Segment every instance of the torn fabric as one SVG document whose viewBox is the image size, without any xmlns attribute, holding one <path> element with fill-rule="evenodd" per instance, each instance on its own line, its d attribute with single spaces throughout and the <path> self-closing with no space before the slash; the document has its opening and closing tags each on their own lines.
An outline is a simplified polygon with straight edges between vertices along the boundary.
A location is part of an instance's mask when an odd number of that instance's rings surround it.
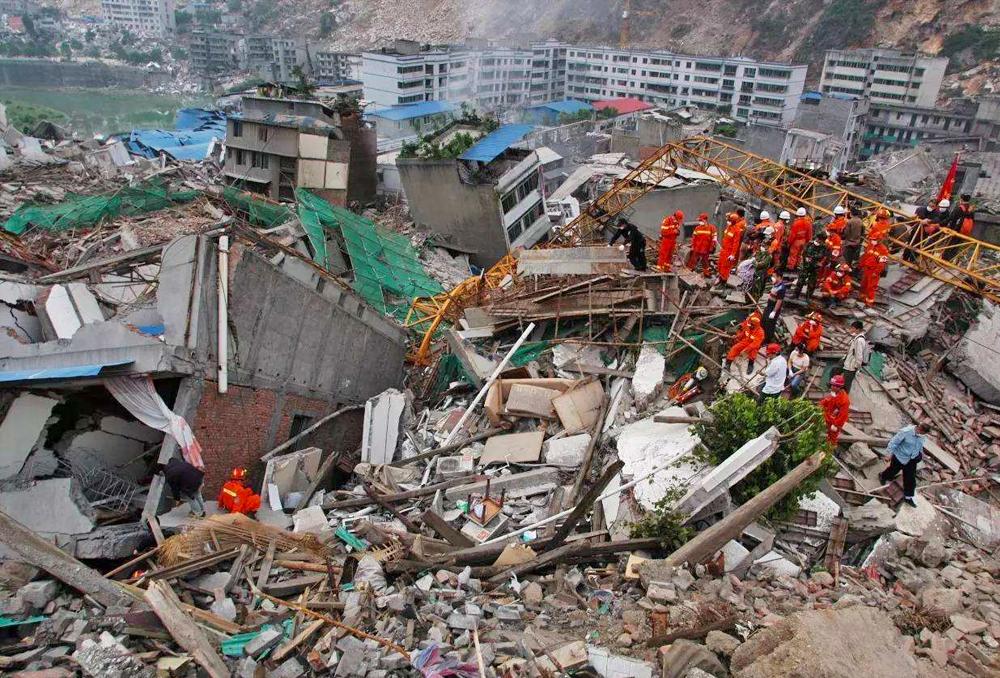
<svg viewBox="0 0 1000 678">
<path fill-rule="evenodd" d="M 119 403 L 141 422 L 150 427 L 170 435 L 176 440 L 186 461 L 200 470 L 205 468 L 201 453 L 201 447 L 195 437 L 191 428 L 184 418 L 175 414 L 166 404 L 156 391 L 153 381 L 148 375 L 135 377 L 123 376 L 104 379 L 105 385 Z"/>
</svg>

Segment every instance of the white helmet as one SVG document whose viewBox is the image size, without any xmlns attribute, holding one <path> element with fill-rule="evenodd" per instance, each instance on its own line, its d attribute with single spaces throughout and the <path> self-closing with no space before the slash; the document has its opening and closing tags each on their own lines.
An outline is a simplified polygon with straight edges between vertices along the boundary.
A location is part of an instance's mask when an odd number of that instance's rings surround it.
<svg viewBox="0 0 1000 678">
<path fill-rule="evenodd" d="M 800 217 L 806 216 L 807 214 L 807 210 L 803 207 L 801 207 L 796 210 L 796 215 Z"/>
<path fill-rule="evenodd" d="M 837 205 L 834 209 L 834 214 L 840 216 L 838 215 L 842 215 L 846 213 L 846 209 L 842 206 L 841 205 Z"/>
<path fill-rule="evenodd" d="M 791 215 L 788 211 L 781 211 L 779 215 L 779 219 L 782 220 L 789 220 Z"/>
<path fill-rule="evenodd" d="M 950 200 L 948 199 L 942 199 L 938 204 L 939 209 L 940 208 L 949 208 L 951 204 Z"/>
<path fill-rule="evenodd" d="M 765 211 L 761 211 L 759 216 L 761 220 L 765 220 L 770 219 L 770 215 L 768 211 L 764 210 Z"/>
</svg>

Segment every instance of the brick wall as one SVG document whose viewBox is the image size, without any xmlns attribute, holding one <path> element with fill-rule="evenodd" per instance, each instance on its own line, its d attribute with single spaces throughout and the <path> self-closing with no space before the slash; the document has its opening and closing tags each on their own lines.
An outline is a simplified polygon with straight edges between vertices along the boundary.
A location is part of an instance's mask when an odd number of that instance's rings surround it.
<svg viewBox="0 0 1000 678">
<path fill-rule="evenodd" d="M 203 394 L 196 411 L 194 432 L 202 447 L 206 469 L 204 494 L 207 499 L 214 499 L 234 466 L 245 466 L 250 470 L 252 479 L 260 474 L 253 473 L 261 455 L 288 438 L 294 415 L 299 414 L 318 417 L 334 411 L 336 407 L 324 401 L 292 395 L 283 395 L 270 390 L 230 385 L 226 394 L 219 394 L 216 383 L 206 380 Z M 326 438 L 332 434 L 322 431 L 317 433 L 317 439 Z M 316 443 L 309 440 L 303 440 L 302 448 Z M 277 414 L 276 427 L 273 420 Z"/>
</svg>

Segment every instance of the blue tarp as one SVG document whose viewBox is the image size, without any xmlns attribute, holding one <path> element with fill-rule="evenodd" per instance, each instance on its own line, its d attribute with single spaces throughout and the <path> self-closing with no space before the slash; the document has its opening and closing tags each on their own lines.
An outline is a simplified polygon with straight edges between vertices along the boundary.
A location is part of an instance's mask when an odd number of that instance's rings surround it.
<svg viewBox="0 0 1000 678">
<path fill-rule="evenodd" d="M 12 382 L 42 380 L 50 380 L 97 376 L 104 368 L 121 366 L 131 364 L 132 360 L 108 363 L 43 369 L 39 370 L 28 370 L 0 372 L 0 382 Z"/>
<path fill-rule="evenodd" d="M 482 138 L 459 157 L 463 160 L 469 160 L 487 163 L 492 161 L 525 136 L 534 130 L 534 126 L 525 124 L 513 124 L 502 126 L 493 132 Z"/>
<path fill-rule="evenodd" d="M 559 113 L 573 114 L 583 110 L 592 111 L 593 107 L 589 104 L 585 102 L 569 99 L 553 101 L 529 107 L 527 110 L 550 110 Z"/>
<path fill-rule="evenodd" d="M 126 142 L 131 152 L 149 158 L 155 158 L 161 153 L 165 153 L 178 160 L 199 160 L 205 157 L 213 139 L 226 140 L 226 116 L 223 112 L 205 109 L 189 108 L 178 110 L 175 121 L 176 130 L 146 129 L 139 129 L 131 131 Z"/>
<path fill-rule="evenodd" d="M 456 108 L 453 104 L 443 101 L 430 101 L 407 105 L 398 106 L 374 111 L 368 114 L 369 117 L 382 118 L 388 120 L 397 121 L 408 120 L 426 116 L 453 112 Z"/>
</svg>

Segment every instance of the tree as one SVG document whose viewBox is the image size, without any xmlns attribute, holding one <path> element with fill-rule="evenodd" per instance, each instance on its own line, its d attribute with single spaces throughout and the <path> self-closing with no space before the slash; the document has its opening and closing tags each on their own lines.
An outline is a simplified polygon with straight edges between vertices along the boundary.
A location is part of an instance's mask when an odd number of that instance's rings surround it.
<svg viewBox="0 0 1000 678">
<path fill-rule="evenodd" d="M 69 42 L 64 41 L 59 45 L 60 52 L 63 58 L 67 60 L 71 59 L 72 55 L 72 49 Z"/>
<path fill-rule="evenodd" d="M 320 23 L 320 36 L 325 37 L 330 35 L 330 34 L 336 26 L 336 19 L 333 14 L 327 13 L 321 14 Z"/>
<path fill-rule="evenodd" d="M 185 11 L 181 10 L 175 10 L 175 19 L 176 29 L 178 33 L 185 33 L 189 32 L 192 23 L 194 19 L 192 15 Z"/>
<path fill-rule="evenodd" d="M 92 29 L 88 28 L 85 32 L 84 36 L 85 42 L 89 43 L 93 43 L 96 37 L 95 33 Z"/>
<path fill-rule="evenodd" d="M 27 15 L 22 16 L 22 22 L 24 25 L 26 33 L 34 40 L 37 36 L 36 28 L 33 19 Z"/>
<path fill-rule="evenodd" d="M 792 399 L 772 398 L 759 403 L 747 394 L 738 393 L 718 400 L 711 406 L 711 421 L 705 420 L 692 426 L 702 443 L 698 454 L 703 461 L 717 466 L 734 453 L 748 441 L 761 435 L 772 426 L 778 429 L 782 437 L 776 452 L 731 489 L 731 494 L 735 504 L 741 504 L 768 487 L 816 452 L 828 447 L 825 424 L 821 409 L 805 398 Z M 834 463 L 828 454 L 819 470 L 773 507 L 769 513 L 772 518 L 788 519 L 796 512 L 799 498 L 815 492 L 821 479 L 832 472 Z"/>
<path fill-rule="evenodd" d="M 316 85 L 310 82 L 300 65 L 295 65 L 292 70 L 292 74 L 295 78 L 296 82 L 296 87 L 303 97 L 309 98 L 313 96 L 317 88 Z"/>
</svg>

